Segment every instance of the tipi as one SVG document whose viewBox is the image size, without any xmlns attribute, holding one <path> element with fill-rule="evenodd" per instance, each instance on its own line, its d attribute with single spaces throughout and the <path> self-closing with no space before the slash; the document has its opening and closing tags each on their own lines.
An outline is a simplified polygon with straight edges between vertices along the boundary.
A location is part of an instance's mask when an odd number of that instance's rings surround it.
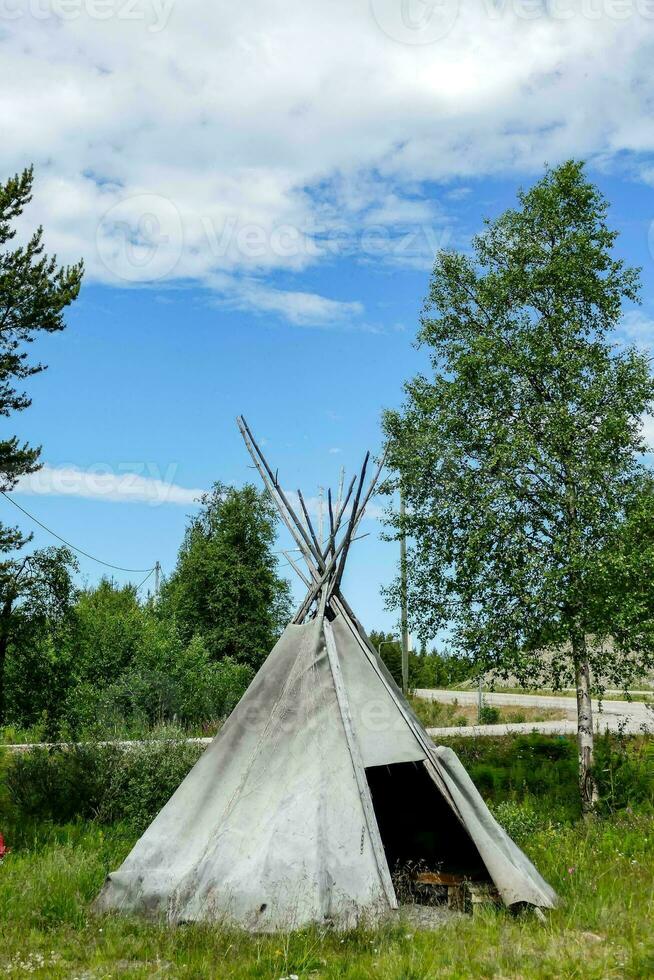
<svg viewBox="0 0 654 980">
<path fill-rule="evenodd" d="M 312 923 L 328 923 L 343 929 L 398 908 L 391 872 L 397 862 L 420 861 L 430 868 L 452 870 L 493 881 L 504 903 L 552 907 L 556 894 L 492 816 L 453 751 L 436 747 L 412 712 L 341 594 L 340 586 L 347 554 L 382 466 L 364 492 L 367 456 L 360 475 L 334 508 L 329 495 L 329 537 L 323 548 L 313 529 L 302 495 L 298 492 L 302 518 L 295 512 L 242 417 L 237 422 L 255 464 L 305 560 L 308 575 L 295 566 L 307 586 L 307 596 L 227 722 L 116 872 L 109 875 L 96 903 L 96 909 L 146 912 L 165 916 L 170 921 L 214 920 L 256 931 L 288 930 Z"/>
</svg>

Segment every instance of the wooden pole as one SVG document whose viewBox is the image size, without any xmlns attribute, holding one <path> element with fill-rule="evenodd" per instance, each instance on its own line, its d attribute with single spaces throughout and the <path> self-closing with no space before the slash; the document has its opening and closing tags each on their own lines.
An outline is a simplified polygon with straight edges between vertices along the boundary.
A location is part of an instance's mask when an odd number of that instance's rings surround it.
<svg viewBox="0 0 654 980">
<path fill-rule="evenodd" d="M 328 511 L 330 530 L 330 537 L 328 546 L 328 550 L 333 554 L 335 547 L 335 530 L 334 511 L 333 509 L 331 487 L 328 490 Z"/>
<path fill-rule="evenodd" d="M 345 536 L 342 542 L 345 546 L 343 550 L 334 582 L 334 588 L 338 589 L 342 578 L 345 562 L 349 548 L 349 543 L 354 531 L 357 521 L 357 511 L 365 478 L 370 453 L 366 452 L 353 504 L 351 516 Z"/>
<path fill-rule="evenodd" d="M 283 553 L 286 558 L 297 574 L 303 583 L 307 588 L 311 588 L 311 583 L 309 579 L 307 579 L 301 569 L 294 560 L 288 551 L 284 551 Z"/>
<path fill-rule="evenodd" d="M 297 492 L 305 522 L 309 531 L 317 555 L 321 555 L 321 550 L 319 542 L 317 538 L 301 491 L 298 488 Z"/>
<path fill-rule="evenodd" d="M 348 503 L 355 485 L 356 483 L 356 474 L 352 479 L 345 497 L 341 502 L 337 509 L 336 518 L 336 531 L 338 532 Z"/>
<path fill-rule="evenodd" d="M 321 485 L 319 489 L 318 516 L 318 537 L 321 553 L 324 547 L 324 489 Z"/>
<path fill-rule="evenodd" d="M 240 416 L 237 421 L 246 446 L 261 477 L 286 526 L 300 549 L 311 571 L 312 563 L 309 559 L 314 555 L 313 546 L 305 531 L 280 488 L 275 484 L 273 475 L 264 459 L 259 459 L 260 452 L 250 434 L 244 419 Z M 317 575 L 312 572 L 312 576 L 317 579 Z"/>
<path fill-rule="evenodd" d="M 295 513 L 265 458 L 258 446 L 243 416 L 239 416 L 236 420 L 252 459 L 279 510 L 283 520 L 303 553 L 313 554 L 313 545 L 301 522 Z M 296 531 L 292 530 L 292 525 L 296 527 Z M 297 540 L 299 534 L 301 541 Z"/>
<path fill-rule="evenodd" d="M 296 623 L 302 622 L 318 595 L 322 592 L 321 602 L 335 593 L 339 587 L 345 559 L 367 504 L 373 492 L 384 464 L 383 456 L 361 503 L 359 503 L 367 464 L 370 453 L 366 454 L 360 481 L 346 533 L 338 545 L 330 543 L 326 549 L 316 544 L 316 537 L 301 494 L 300 501 L 306 524 L 306 528 L 291 506 L 279 483 L 277 472 L 273 473 L 251 432 L 243 416 L 238 416 L 237 423 L 247 448 L 259 473 L 285 524 L 302 554 L 313 581 L 304 600 L 298 608 L 291 622 Z M 354 477 L 345 500 L 334 522 L 334 537 L 340 526 L 341 520 L 356 481 Z"/>
</svg>

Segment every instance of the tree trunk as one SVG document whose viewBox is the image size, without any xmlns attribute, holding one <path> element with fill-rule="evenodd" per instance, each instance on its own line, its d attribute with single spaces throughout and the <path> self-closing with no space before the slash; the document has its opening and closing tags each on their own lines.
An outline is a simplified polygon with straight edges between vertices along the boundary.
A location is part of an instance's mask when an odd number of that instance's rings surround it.
<svg viewBox="0 0 654 980">
<path fill-rule="evenodd" d="M 0 636 L 0 727 L 5 723 L 5 686 L 4 682 L 6 655 L 8 643 L 7 638 L 3 636 Z"/>
<path fill-rule="evenodd" d="M 5 723 L 5 674 L 6 656 L 9 643 L 10 620 L 13 607 L 13 598 L 11 597 L 5 600 L 0 611 L 0 726 Z"/>
<path fill-rule="evenodd" d="M 575 631 L 572 642 L 575 671 L 578 731 L 579 781 L 582 812 L 587 817 L 594 812 L 599 796 L 593 770 L 594 754 L 594 739 L 590 682 L 590 677 L 586 639 L 583 632 Z"/>
</svg>

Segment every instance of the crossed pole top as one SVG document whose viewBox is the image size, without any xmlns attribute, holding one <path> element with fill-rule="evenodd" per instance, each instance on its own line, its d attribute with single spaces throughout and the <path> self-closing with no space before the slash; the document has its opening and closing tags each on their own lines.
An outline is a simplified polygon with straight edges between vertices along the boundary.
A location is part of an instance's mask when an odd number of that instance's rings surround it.
<svg viewBox="0 0 654 980">
<path fill-rule="evenodd" d="M 302 623 L 310 613 L 314 604 L 330 610 L 334 599 L 343 602 L 340 592 L 340 586 L 348 553 L 366 506 L 375 488 L 384 464 L 383 456 L 365 492 L 364 488 L 370 453 L 366 454 L 359 476 L 353 478 L 343 499 L 334 506 L 330 489 L 328 493 L 329 534 L 325 547 L 318 541 L 301 491 L 297 490 L 302 517 L 297 514 L 280 485 L 277 472 L 272 471 L 243 416 L 238 416 L 237 423 L 245 444 L 260 475 L 286 526 L 300 551 L 309 571 L 309 581 L 291 561 L 308 588 L 307 595 L 296 611 L 292 623 Z M 354 492 L 354 496 L 348 518 L 345 511 Z"/>
</svg>

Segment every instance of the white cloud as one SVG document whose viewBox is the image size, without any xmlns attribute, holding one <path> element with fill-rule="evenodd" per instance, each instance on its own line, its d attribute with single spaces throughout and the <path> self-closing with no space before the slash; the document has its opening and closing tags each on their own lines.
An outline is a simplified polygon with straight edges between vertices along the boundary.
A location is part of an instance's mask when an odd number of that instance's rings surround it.
<svg viewBox="0 0 654 980">
<path fill-rule="evenodd" d="M 340 448 L 336 447 L 331 447 L 329 450 L 329 454 L 333 454 L 334 455 L 339 454 L 343 451 Z"/>
<path fill-rule="evenodd" d="M 177 466 L 173 464 L 163 473 L 155 464 L 149 463 L 139 467 L 143 472 L 135 472 L 124 467 L 112 468 L 102 465 L 84 469 L 73 466 L 53 466 L 46 464 L 37 472 L 20 478 L 14 492 L 35 495 L 70 496 L 111 501 L 147 503 L 151 505 L 172 504 L 187 506 L 195 503 L 203 491 L 199 489 L 182 487 L 173 481 Z"/>
<path fill-rule="evenodd" d="M 642 433 L 643 437 L 651 449 L 654 449 L 654 416 L 650 415 L 644 415 L 643 418 Z"/>
<path fill-rule="evenodd" d="M 301 324 L 330 324 L 359 313 L 352 303 L 301 291 L 274 291 L 267 283 L 276 269 L 295 274 L 346 253 L 359 261 L 424 265 L 448 232 L 453 180 L 497 173 L 535 171 L 568 155 L 594 156 L 607 166 L 627 151 L 644 178 L 651 179 L 654 126 L 650 108 L 654 95 L 654 19 L 645 0 L 565 0 L 539 8 L 530 0 L 449 0 L 443 5 L 409 0 L 411 18 L 399 19 L 400 1 L 253 0 L 246 4 L 192 0 L 95 3 L 79 0 L 53 6 L 53 0 L 18 0 L 0 12 L 0 173 L 9 174 L 32 160 L 37 167 L 36 195 L 26 225 L 43 222 L 49 247 L 66 260 L 84 256 L 90 278 L 119 283 L 173 279 L 206 283 L 226 298 Z M 442 206 L 424 200 L 421 181 L 444 181 Z M 263 283 L 243 300 L 242 276 Z"/>
<path fill-rule="evenodd" d="M 650 350 L 654 344 L 654 320 L 640 309 L 636 308 L 628 311 L 624 314 L 619 329 L 626 341 L 644 350 Z"/>
<path fill-rule="evenodd" d="M 357 301 L 348 302 L 330 299 L 315 293 L 274 289 L 260 284 L 251 283 L 244 287 L 240 286 L 230 289 L 231 297 L 228 302 L 236 307 L 260 313 L 277 313 L 293 324 L 301 326 L 332 326 L 336 324 L 350 324 L 359 325 L 359 319 L 364 309 L 362 304 Z"/>
</svg>

